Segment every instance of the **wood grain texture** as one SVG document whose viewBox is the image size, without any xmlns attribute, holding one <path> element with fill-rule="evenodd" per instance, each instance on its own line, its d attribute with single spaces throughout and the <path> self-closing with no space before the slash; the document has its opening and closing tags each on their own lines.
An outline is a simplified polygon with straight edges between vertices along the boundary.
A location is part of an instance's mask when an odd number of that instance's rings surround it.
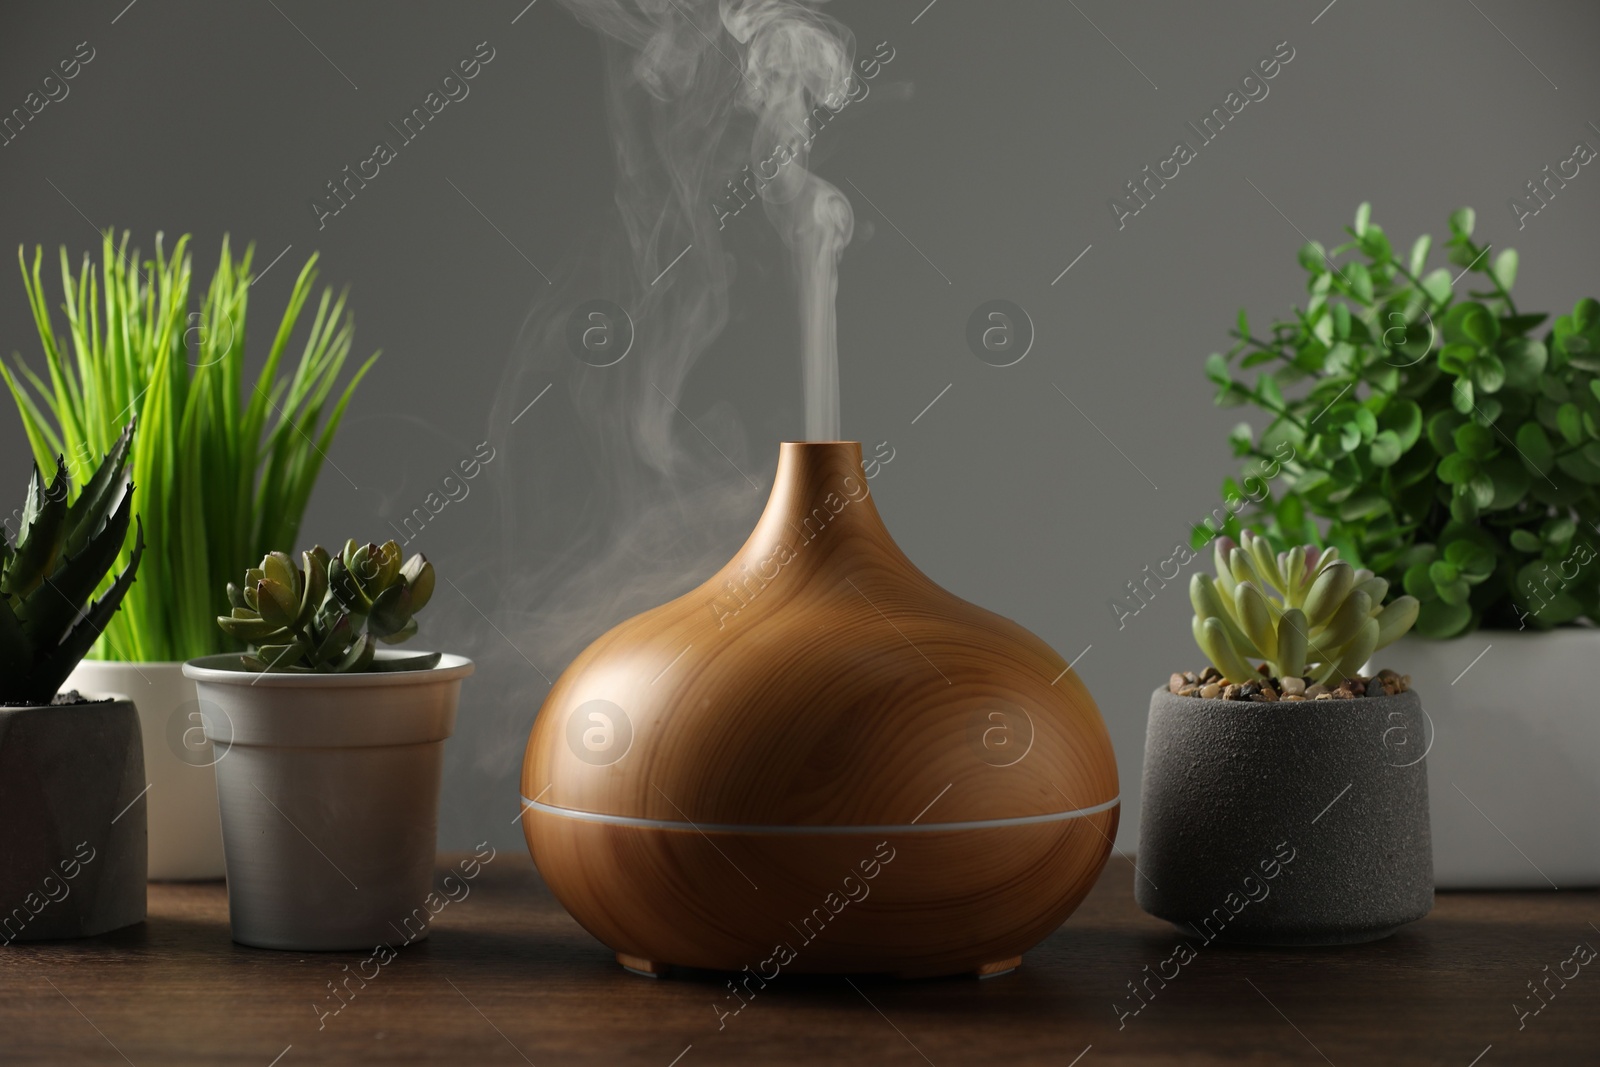
<svg viewBox="0 0 1600 1067">
<path fill-rule="evenodd" d="M 1433 914 L 1380 943 L 1336 949 L 1251 949 L 1199 945 L 1196 958 L 1121 1027 L 1114 1006 L 1135 1003 L 1127 987 L 1171 955 L 1180 935 L 1137 909 L 1131 890 L 1137 876 L 1128 860 L 1114 856 L 1072 919 L 1031 950 L 1015 972 L 981 982 L 965 978 L 924 981 L 783 974 L 721 1023 L 715 1007 L 738 1008 L 722 973 L 680 971 L 658 981 L 628 973 L 554 900 L 521 850 L 502 849 L 473 882 L 471 894 L 441 911 L 428 940 L 406 947 L 320 1027 L 316 1009 L 367 953 L 299 954 L 247 948 L 231 943 L 223 884 L 151 884 L 148 922 L 101 938 L 0 947 L 0 1062 L 10 1067 L 135 1064 L 139 1067 L 269 1067 L 344 1065 L 495 1064 L 576 1067 L 669 1067 L 711 1067 L 1009 1063 L 1066 1066 L 1092 1045 L 1075 1067 L 1270 1064 L 1465 1067 L 1492 1045 L 1476 1066 L 1594 1064 L 1600 976 L 1590 964 L 1519 1030 L 1512 1002 L 1529 1004 L 1526 983 L 1554 970 L 1580 940 L 1600 948 L 1600 896 L 1593 892 L 1441 893 Z M 439 875 L 458 869 L 446 856 Z"/>
<path fill-rule="evenodd" d="M 1022 627 L 942 590 L 910 562 L 889 536 L 871 498 L 856 442 L 784 443 L 770 500 L 748 541 L 725 567 L 694 591 L 611 629 L 576 659 L 551 690 L 529 739 L 522 792 L 551 808 L 658 821 L 666 826 L 620 828 L 532 808 L 522 820 L 530 849 L 557 895 L 589 929 L 619 952 L 652 961 L 740 969 L 772 954 L 775 933 L 812 911 L 886 837 L 909 859 L 875 886 L 870 903 L 840 912 L 827 937 L 808 940 L 797 970 L 918 972 L 970 970 L 1015 956 L 1059 924 L 1092 883 L 1110 849 L 1116 810 L 1029 827 L 968 827 L 954 824 L 1057 815 L 1114 801 L 1119 792 L 1112 748 L 1093 699 L 1059 654 Z M 803 827 L 906 827 L 916 823 L 949 827 L 948 833 L 774 834 Z M 585 749 L 582 739 L 590 721 L 615 748 Z"/>
</svg>

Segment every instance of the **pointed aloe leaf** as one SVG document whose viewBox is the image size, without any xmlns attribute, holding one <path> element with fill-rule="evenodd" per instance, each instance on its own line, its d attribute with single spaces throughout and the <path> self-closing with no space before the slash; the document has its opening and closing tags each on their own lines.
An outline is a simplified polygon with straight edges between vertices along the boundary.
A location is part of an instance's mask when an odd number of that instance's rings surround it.
<svg viewBox="0 0 1600 1067">
<path fill-rule="evenodd" d="M 48 688 L 49 692 L 43 695 L 44 702 L 52 699 L 61 685 L 109 624 L 130 588 L 134 585 L 145 545 L 142 521 L 136 519 L 135 541 L 128 564 L 99 599 L 91 603 L 83 615 L 61 641 L 36 661 L 33 672 L 36 694 Z"/>
<path fill-rule="evenodd" d="M 52 645 L 64 634 L 112 567 L 123 547 L 130 521 L 133 493 L 126 493 L 116 511 L 108 517 L 77 555 L 65 555 L 58 558 L 51 574 L 24 598 L 17 615 L 33 633 L 41 646 Z"/>
<path fill-rule="evenodd" d="M 15 554 L 0 586 L 0 591 L 22 598 L 33 591 L 51 571 L 61 550 L 68 508 L 65 498 L 67 491 L 66 470 L 58 456 L 57 474 L 50 487 L 46 488 L 38 467 L 34 466 Z"/>
<path fill-rule="evenodd" d="M 34 649 L 32 641 L 11 608 L 9 597 L 0 596 L 0 676 L 8 679 L 24 677 L 31 665 Z M 8 694 L 0 693 L 5 699 L 10 699 Z"/>
</svg>

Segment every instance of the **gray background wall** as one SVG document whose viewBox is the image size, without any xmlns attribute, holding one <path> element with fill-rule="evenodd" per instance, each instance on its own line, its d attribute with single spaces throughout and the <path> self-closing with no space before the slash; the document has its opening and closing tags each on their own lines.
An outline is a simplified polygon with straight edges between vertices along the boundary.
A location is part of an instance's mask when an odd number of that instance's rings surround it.
<svg viewBox="0 0 1600 1067">
<path fill-rule="evenodd" d="M 1077 663 L 1110 725 L 1128 801 L 1118 845 L 1132 849 L 1147 692 L 1173 669 L 1196 664 L 1182 588 L 1171 587 L 1120 630 L 1107 602 L 1146 565 L 1165 559 L 1232 469 L 1224 436 L 1239 414 L 1214 409 L 1200 368 L 1244 304 L 1260 320 L 1303 296 L 1294 258 L 1302 233 L 1333 245 L 1361 199 L 1396 239 L 1441 232 L 1454 206 L 1477 206 L 1480 238 L 1521 251 L 1520 304 L 1559 311 L 1597 290 L 1592 238 L 1600 217 L 1600 177 L 1585 171 L 1520 233 L 1505 200 L 1582 139 L 1598 145 L 1600 9 L 1578 1 L 1515 5 L 1508 0 L 1162 3 L 843 0 L 830 6 L 866 51 L 886 39 L 897 52 L 867 100 L 846 110 L 819 140 L 814 168 L 852 195 L 859 228 L 843 264 L 839 299 L 845 435 L 895 449 L 872 489 L 898 541 L 930 575 L 961 595 L 1023 622 Z M 155 230 L 194 234 L 203 278 L 223 233 L 258 242 L 258 264 L 290 251 L 252 292 L 257 346 L 306 254 L 320 249 L 324 281 L 351 288 L 360 351 L 383 349 L 330 458 L 305 521 L 305 541 L 382 536 L 484 439 L 498 451 L 467 499 L 447 507 L 415 542 L 461 589 L 438 596 L 425 621 L 438 644 L 480 659 L 449 754 L 440 845 L 514 844 L 520 754 L 548 674 L 612 619 L 592 619 L 557 640 L 539 625 L 537 598 L 510 577 L 580 566 L 593 549 L 561 517 L 593 513 L 602 497 L 573 431 L 570 377 L 513 425 L 508 421 L 539 389 L 538 368 L 576 361 L 517 341 L 548 287 L 528 261 L 557 279 L 608 231 L 611 177 L 597 41 L 552 0 L 420 4 L 99 0 L 72 4 L 8 4 L 0 20 L 0 107 L 9 110 L 83 40 L 96 58 L 0 155 L 0 244 L 95 249 L 95 226 L 128 227 L 148 250 Z M 780 441 L 802 433 L 793 313 L 775 240 L 745 236 L 729 328 L 687 381 L 679 403 L 766 487 Z M 466 100 L 452 105 L 322 231 L 308 201 L 485 39 L 496 51 Z M 1269 89 L 1120 232 L 1106 203 L 1283 40 L 1296 52 Z M 1003 370 L 978 361 L 963 341 L 968 314 L 991 297 L 1021 304 L 1038 332 L 1028 358 Z M 0 352 L 41 358 L 18 279 L 0 283 Z M 20 502 L 28 454 L 8 400 L 0 417 L 0 488 Z M 761 506 L 753 490 L 702 547 L 706 560 L 727 556 Z"/>
</svg>

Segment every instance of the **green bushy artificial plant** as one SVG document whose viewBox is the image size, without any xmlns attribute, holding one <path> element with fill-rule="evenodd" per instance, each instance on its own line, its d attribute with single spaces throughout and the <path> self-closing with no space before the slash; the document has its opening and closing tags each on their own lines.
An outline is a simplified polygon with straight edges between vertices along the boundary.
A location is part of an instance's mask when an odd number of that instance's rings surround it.
<svg viewBox="0 0 1600 1067">
<path fill-rule="evenodd" d="M 1518 268 L 1517 252 L 1475 243 L 1471 208 L 1451 214 L 1445 266 L 1428 269 L 1432 239 L 1424 234 L 1401 254 L 1362 203 L 1348 232 L 1351 240 L 1331 250 L 1310 242 L 1298 254 L 1310 297 L 1292 316 L 1256 333 L 1241 309 L 1230 351 L 1210 356 L 1205 367 L 1223 406 L 1252 404 L 1270 420 L 1259 435 L 1243 423 L 1229 435 L 1236 455 L 1282 472 L 1275 485 L 1225 480 L 1228 521 L 1194 528 L 1196 549 L 1220 532 L 1238 538 L 1244 528 L 1265 535 L 1277 550 L 1305 542 L 1330 546 L 1418 600 L 1417 633 L 1442 639 L 1483 627 L 1542 629 L 1581 620 L 1600 621 L 1600 569 L 1592 543 L 1600 511 L 1600 304 L 1589 297 L 1545 327 L 1549 315 L 1520 311 L 1511 294 Z"/>
</svg>

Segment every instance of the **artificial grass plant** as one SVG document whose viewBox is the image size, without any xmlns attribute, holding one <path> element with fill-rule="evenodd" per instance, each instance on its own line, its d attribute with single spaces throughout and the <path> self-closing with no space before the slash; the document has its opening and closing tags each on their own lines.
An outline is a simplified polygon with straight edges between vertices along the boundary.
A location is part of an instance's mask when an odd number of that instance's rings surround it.
<svg viewBox="0 0 1600 1067">
<path fill-rule="evenodd" d="M 324 289 L 293 374 L 282 373 L 283 357 L 316 280 L 315 254 L 304 264 L 259 374 L 246 385 L 245 343 L 253 245 L 235 260 L 224 237 L 218 267 L 195 312 L 191 310 L 191 263 L 187 234 L 165 255 L 158 232 L 154 257 L 146 261 L 107 231 L 97 272 L 86 255 L 75 276 L 63 247 L 60 252 L 66 334 L 56 332 L 41 275 L 42 250 L 36 248 L 31 265 L 19 247 L 24 282 L 43 347 L 48 382 L 16 356 L 16 371 L 0 365 L 41 469 L 53 469 L 61 454 L 76 484 L 83 485 L 131 418 L 138 425 L 128 466 L 147 540 L 139 576 L 93 649 L 93 658 L 140 661 L 182 660 L 238 647 L 216 627 L 216 616 L 227 613 L 226 582 L 268 552 L 292 550 L 307 502 L 352 394 L 378 354 L 368 358 L 336 397 L 333 392 L 352 346 L 354 324 L 343 297 Z M 126 565 L 130 547 L 123 547 L 117 570 Z"/>
</svg>

